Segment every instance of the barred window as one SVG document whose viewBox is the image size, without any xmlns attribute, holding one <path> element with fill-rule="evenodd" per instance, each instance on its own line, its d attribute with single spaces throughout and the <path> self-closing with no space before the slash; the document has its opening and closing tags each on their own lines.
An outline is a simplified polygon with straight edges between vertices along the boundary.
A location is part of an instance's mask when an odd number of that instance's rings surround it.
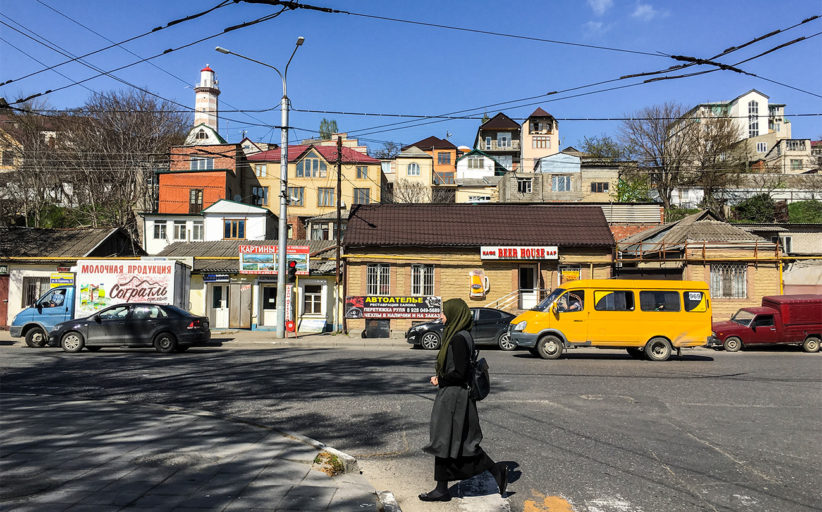
<svg viewBox="0 0 822 512">
<path fill-rule="evenodd" d="M 747 298 L 747 264 L 732 264 L 712 264 L 710 269 L 711 281 L 711 296 L 714 298 Z"/>
<path fill-rule="evenodd" d="M 429 296 L 434 294 L 434 269 L 433 265 L 421 265 L 417 264 L 411 266 L 411 295 L 418 295 Z"/>
<path fill-rule="evenodd" d="M 367 276 L 366 295 L 379 295 L 386 296 L 390 294 L 390 275 L 389 270 L 390 268 L 388 264 L 371 264 L 367 266 Z"/>
</svg>

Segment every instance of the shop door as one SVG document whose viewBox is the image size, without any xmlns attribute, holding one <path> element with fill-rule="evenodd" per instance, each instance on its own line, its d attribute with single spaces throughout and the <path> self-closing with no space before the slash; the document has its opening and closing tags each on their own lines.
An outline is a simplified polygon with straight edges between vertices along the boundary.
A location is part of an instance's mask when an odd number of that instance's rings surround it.
<svg viewBox="0 0 822 512">
<path fill-rule="evenodd" d="M 525 310 L 529 309 L 535 306 L 538 301 L 537 276 L 536 267 L 532 266 L 524 266 L 519 268 L 519 285 L 520 301 L 519 308 Z"/>
<path fill-rule="evenodd" d="M 8 303 L 9 281 L 9 275 L 0 276 L 0 327 L 7 327 Z"/>
<path fill-rule="evenodd" d="M 262 286 L 262 325 L 267 326 L 277 326 L 277 308 L 276 306 L 277 286 Z"/>
<path fill-rule="evenodd" d="M 229 328 L 237 328 L 250 329 L 251 325 L 252 284 L 235 283 L 230 285 L 229 294 L 229 299 L 231 306 L 229 309 Z"/>
<path fill-rule="evenodd" d="M 213 284 L 211 287 L 211 301 L 209 305 L 209 317 L 212 328 L 227 328 L 229 325 L 229 295 L 228 291 L 229 285 L 225 284 Z"/>
</svg>

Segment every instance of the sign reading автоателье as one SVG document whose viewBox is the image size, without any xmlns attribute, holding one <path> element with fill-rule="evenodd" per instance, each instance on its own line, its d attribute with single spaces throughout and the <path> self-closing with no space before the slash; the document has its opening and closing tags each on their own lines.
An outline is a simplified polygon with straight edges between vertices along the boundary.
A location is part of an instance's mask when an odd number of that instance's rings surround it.
<svg viewBox="0 0 822 512">
<path fill-rule="evenodd" d="M 442 298 L 437 296 L 347 296 L 345 303 L 345 318 L 350 319 L 398 319 L 402 318 L 421 319 L 434 319 L 439 318 L 442 308 Z"/>
<path fill-rule="evenodd" d="M 529 260 L 558 259 L 558 246 L 481 246 L 481 259 L 514 260 Z"/>
</svg>

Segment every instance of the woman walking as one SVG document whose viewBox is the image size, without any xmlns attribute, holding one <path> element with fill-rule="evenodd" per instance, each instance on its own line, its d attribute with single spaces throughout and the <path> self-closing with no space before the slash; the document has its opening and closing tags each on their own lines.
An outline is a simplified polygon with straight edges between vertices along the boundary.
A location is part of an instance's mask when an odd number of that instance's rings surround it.
<svg viewBox="0 0 822 512">
<path fill-rule="evenodd" d="M 495 463 L 480 447 L 482 436 L 475 401 L 469 397 L 470 359 L 474 344 L 469 331 L 473 324 L 471 311 L 462 299 L 450 299 L 444 303 L 441 318 L 444 324 L 443 337 L 436 364 L 436 375 L 430 378 L 431 385 L 439 387 L 433 407 L 430 425 L 430 443 L 422 450 L 435 456 L 434 475 L 436 486 L 433 490 L 419 495 L 421 501 L 449 501 L 451 497 L 448 488 L 448 482 L 467 479 L 487 470 L 492 474 L 503 496 L 507 485 L 507 467 L 502 463 Z"/>
</svg>

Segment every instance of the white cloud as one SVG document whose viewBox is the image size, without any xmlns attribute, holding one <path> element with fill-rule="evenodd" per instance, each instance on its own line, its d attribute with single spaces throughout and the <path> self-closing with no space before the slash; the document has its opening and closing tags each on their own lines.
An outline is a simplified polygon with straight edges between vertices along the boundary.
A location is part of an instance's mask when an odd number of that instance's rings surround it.
<svg viewBox="0 0 822 512">
<path fill-rule="evenodd" d="M 583 31 L 586 37 L 593 37 L 601 35 L 605 33 L 610 29 L 610 25 L 607 25 L 602 22 L 593 21 L 589 21 L 583 24 Z"/>
<path fill-rule="evenodd" d="M 596 16 L 602 16 L 607 10 L 611 8 L 613 4 L 613 0 L 587 0 L 588 5 L 590 6 Z"/>
<path fill-rule="evenodd" d="M 632 17 L 637 18 L 643 21 L 650 21 L 656 17 L 660 15 L 660 12 L 651 5 L 647 4 L 638 3 L 636 8 L 632 14 Z"/>
</svg>

